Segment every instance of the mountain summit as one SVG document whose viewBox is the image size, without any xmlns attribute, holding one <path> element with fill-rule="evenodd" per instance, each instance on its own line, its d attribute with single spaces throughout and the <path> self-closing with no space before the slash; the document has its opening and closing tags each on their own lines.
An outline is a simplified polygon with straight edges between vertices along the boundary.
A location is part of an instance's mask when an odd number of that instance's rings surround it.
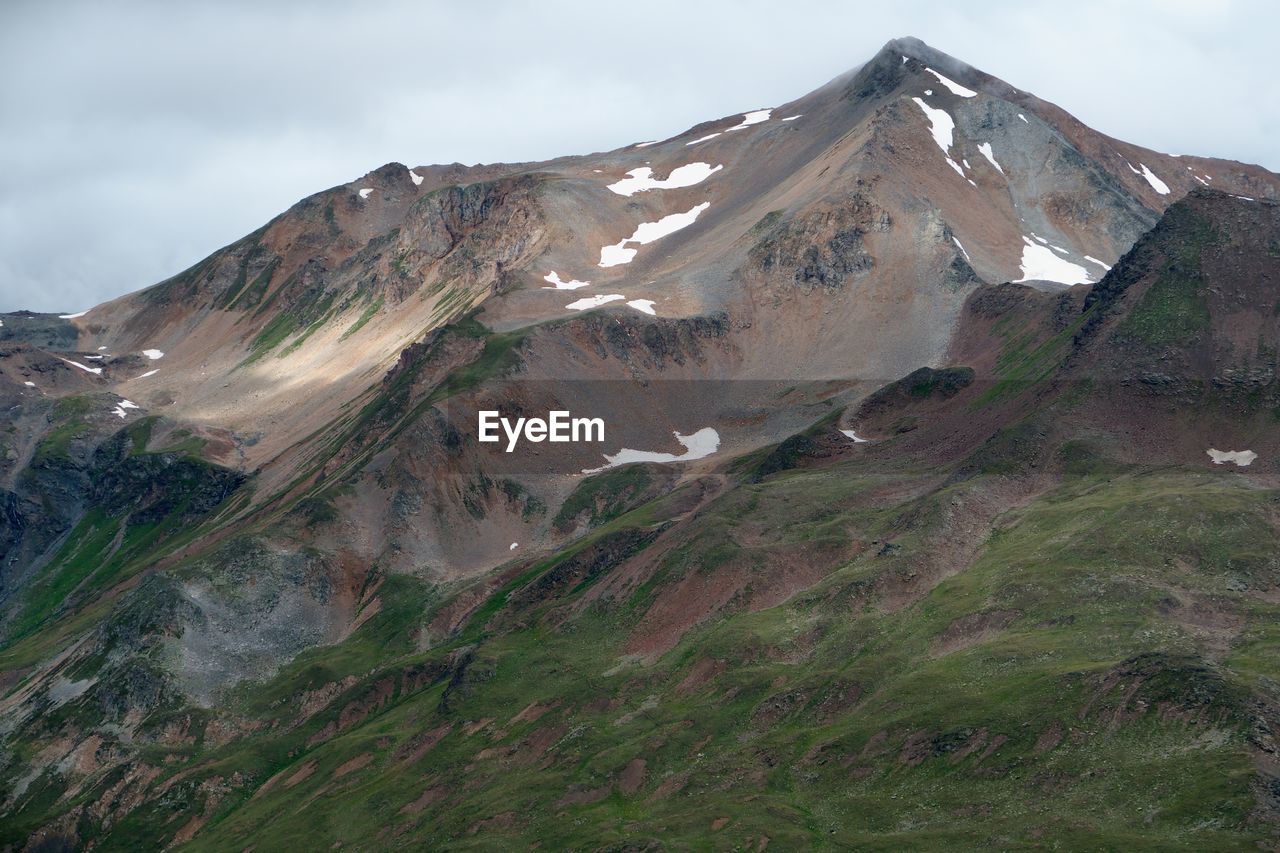
<svg viewBox="0 0 1280 853">
<path fill-rule="evenodd" d="M 1094 132 L 1057 107 L 913 39 L 894 39 L 867 63 L 797 100 L 704 122 L 676 136 L 538 164 L 387 166 L 312 196 L 170 280 L 75 315 L 0 314 L 0 394 L 12 423 L 0 440 L 0 656 L 4 843 L 16 846 L 279 846 L 296 837 L 359 845 L 626 847 L 725 833 L 724 846 L 931 845 L 948 834 L 982 845 L 1130 846 L 1139 821 L 1169 843 L 1227 847 L 1270 839 L 1277 828 L 1277 667 L 1268 652 L 1277 599 L 1274 502 L 1280 177 L 1254 165 L 1156 152 Z M 603 422 L 603 441 L 485 442 L 479 412 L 522 423 L 558 410 Z"/>
</svg>

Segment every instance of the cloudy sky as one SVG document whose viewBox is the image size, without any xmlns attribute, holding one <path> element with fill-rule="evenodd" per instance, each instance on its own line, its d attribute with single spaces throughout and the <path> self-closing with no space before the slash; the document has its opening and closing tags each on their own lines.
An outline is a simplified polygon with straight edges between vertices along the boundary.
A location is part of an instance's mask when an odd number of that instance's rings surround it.
<svg viewBox="0 0 1280 853">
<path fill-rule="evenodd" d="M 532 160 L 601 150 L 676 133 L 699 121 L 793 99 L 867 59 L 889 38 L 910 34 L 1065 108 L 1098 130 L 1160 150 L 1234 158 L 1280 170 L 1280 91 L 1274 66 L 1280 14 L 1269 0 L 1089 0 L 1042 2 L 839 2 L 835 0 L 647 0 L 643 3 L 573 2 L 566 0 L 456 2 L 76 2 L 4 0 L 0 6 L 0 309 L 75 311 L 163 279 L 253 229 L 306 194 L 348 181 L 390 160 L 410 165 Z"/>
</svg>

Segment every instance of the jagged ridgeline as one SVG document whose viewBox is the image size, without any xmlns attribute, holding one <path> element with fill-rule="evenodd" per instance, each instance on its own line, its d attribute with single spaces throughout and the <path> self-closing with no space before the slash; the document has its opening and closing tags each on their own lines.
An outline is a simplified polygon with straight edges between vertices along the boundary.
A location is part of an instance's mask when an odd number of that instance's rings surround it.
<svg viewBox="0 0 1280 853">
<path fill-rule="evenodd" d="M 1277 814 L 1280 388 L 1280 178 L 1256 165 L 1160 153 L 1098 134 L 1053 105 L 908 38 L 792 103 L 706 122 L 668 139 L 530 165 L 384 167 L 308 199 L 169 281 L 76 314 L 0 316 L 0 400 L 10 415 L 0 439 L 0 843 L 16 849 L 403 848 L 959 848 L 1254 849 L 1275 844 Z M 605 420 L 604 441 L 484 444 L 479 411 L 532 419 L 556 410 Z"/>
</svg>

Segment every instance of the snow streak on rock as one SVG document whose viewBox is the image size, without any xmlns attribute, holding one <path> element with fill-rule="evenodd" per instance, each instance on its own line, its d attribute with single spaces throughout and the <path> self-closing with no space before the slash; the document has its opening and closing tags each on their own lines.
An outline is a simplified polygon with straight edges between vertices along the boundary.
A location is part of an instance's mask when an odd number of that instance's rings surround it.
<svg viewBox="0 0 1280 853">
<path fill-rule="evenodd" d="M 1165 195 L 1170 193 L 1170 189 L 1165 183 L 1152 173 L 1152 171 L 1144 164 L 1140 164 L 1141 168 L 1141 173 L 1151 186 L 1161 195 Z"/>
<path fill-rule="evenodd" d="M 995 159 L 992 146 L 990 142 L 985 142 L 978 145 L 979 150 L 992 165 L 1004 175 L 1004 171 L 1000 164 Z"/>
<path fill-rule="evenodd" d="M 602 248 L 599 266 L 610 267 L 631 262 L 638 250 L 627 247 L 628 242 L 642 245 L 650 243 L 692 224 L 698 218 L 699 214 L 709 208 L 710 202 L 704 202 L 683 213 L 670 214 L 655 222 L 643 223 L 638 226 L 632 235 L 616 244 Z"/>
<path fill-rule="evenodd" d="M 96 375 L 101 376 L 103 368 L 99 367 L 89 367 L 78 362 L 60 357 L 60 359 L 66 363 L 78 368 L 86 372 Z"/>
<path fill-rule="evenodd" d="M 953 93 L 960 97 L 971 98 L 976 96 L 977 92 L 967 88 L 953 81 L 931 68 L 925 67 L 927 71 L 938 79 L 940 83 L 946 87 Z"/>
<path fill-rule="evenodd" d="M 954 121 L 950 115 L 944 110 L 931 107 L 920 98 L 915 97 L 911 98 L 922 110 L 930 123 L 931 136 L 944 154 L 946 161 L 961 177 L 965 177 L 963 170 L 951 157 L 949 152 L 953 142 Z"/>
<path fill-rule="evenodd" d="M 715 132 L 687 143 L 686 146 L 691 146 L 714 138 L 722 134 L 719 132 Z"/>
</svg>

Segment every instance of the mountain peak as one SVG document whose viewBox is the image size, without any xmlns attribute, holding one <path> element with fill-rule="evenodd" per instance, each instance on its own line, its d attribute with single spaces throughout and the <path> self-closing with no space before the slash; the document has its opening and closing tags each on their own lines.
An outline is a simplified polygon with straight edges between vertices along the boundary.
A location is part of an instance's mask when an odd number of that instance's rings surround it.
<svg viewBox="0 0 1280 853">
<path fill-rule="evenodd" d="M 911 59 L 971 88 L 980 88 L 979 84 L 990 77 L 966 62 L 937 49 L 917 38 L 908 36 L 891 40 L 882 47 L 877 56 L 884 55 L 896 58 L 899 63 L 908 65 Z"/>
</svg>

